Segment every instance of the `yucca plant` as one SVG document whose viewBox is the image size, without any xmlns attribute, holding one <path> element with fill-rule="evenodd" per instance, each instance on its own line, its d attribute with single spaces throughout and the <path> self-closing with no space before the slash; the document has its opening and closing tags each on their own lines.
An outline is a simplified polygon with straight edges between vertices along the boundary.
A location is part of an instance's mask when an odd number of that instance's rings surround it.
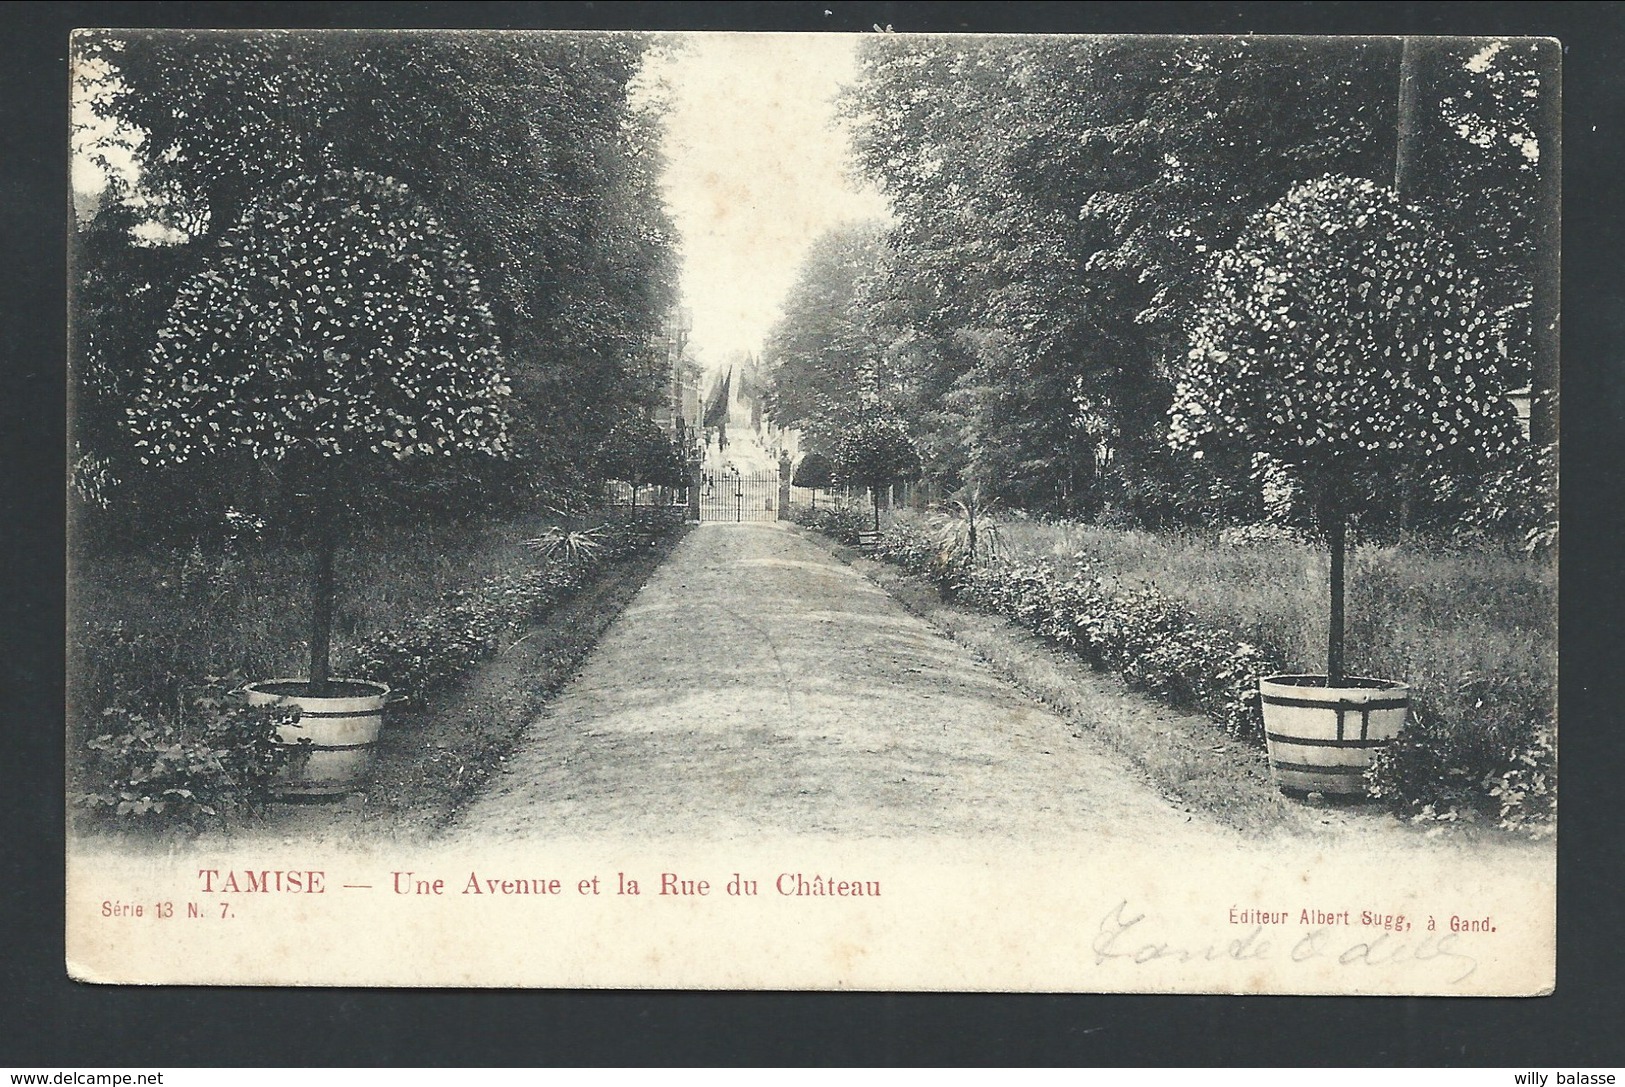
<svg viewBox="0 0 1625 1087">
<path fill-rule="evenodd" d="M 979 490 L 971 490 L 963 495 L 949 500 L 937 508 L 932 518 L 934 552 L 929 571 L 940 584 L 948 586 L 967 576 L 979 565 L 997 562 L 1005 552 L 994 515 L 998 505 L 995 501 L 982 499 Z"/>
<path fill-rule="evenodd" d="M 583 530 L 564 530 L 557 526 L 551 526 L 540 535 L 526 540 L 525 546 L 545 559 L 562 561 L 569 565 L 589 565 L 597 561 L 603 546 L 603 527 Z"/>
</svg>

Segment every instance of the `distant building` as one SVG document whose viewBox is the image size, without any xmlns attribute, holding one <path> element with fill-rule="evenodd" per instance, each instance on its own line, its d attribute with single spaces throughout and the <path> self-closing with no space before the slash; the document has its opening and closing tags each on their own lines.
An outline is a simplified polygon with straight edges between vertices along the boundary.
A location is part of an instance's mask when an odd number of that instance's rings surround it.
<svg viewBox="0 0 1625 1087">
<path fill-rule="evenodd" d="M 778 425 L 768 409 L 768 399 L 772 389 L 771 373 L 759 357 L 747 354 L 739 357 L 735 364 L 734 403 L 733 407 L 734 417 L 740 426 L 748 426 L 754 433 L 759 444 L 777 459 L 787 458 L 793 461 L 800 456 L 800 432 Z"/>
<path fill-rule="evenodd" d="M 687 451 L 695 448 L 701 401 L 700 393 L 702 374 L 701 368 L 688 351 L 688 340 L 692 327 L 692 312 L 686 308 L 674 307 L 668 314 L 662 330 L 654 339 L 652 346 L 658 359 L 664 364 L 666 376 L 665 396 L 653 415 L 654 420 L 675 444 Z"/>
<path fill-rule="evenodd" d="M 768 401 L 771 391 L 771 376 L 759 358 L 747 352 L 734 352 L 727 357 L 725 369 L 714 373 L 705 394 L 702 424 L 706 431 L 708 440 L 717 442 L 722 451 L 739 436 L 746 435 L 775 461 L 787 458 L 793 462 L 801 453 L 801 436 L 798 431 L 779 426 L 768 411 Z"/>
</svg>

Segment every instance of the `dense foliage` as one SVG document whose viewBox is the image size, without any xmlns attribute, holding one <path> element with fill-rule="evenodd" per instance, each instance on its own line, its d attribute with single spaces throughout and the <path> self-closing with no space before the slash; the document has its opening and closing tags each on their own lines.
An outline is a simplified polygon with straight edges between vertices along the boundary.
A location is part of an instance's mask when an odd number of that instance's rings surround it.
<svg viewBox="0 0 1625 1087">
<path fill-rule="evenodd" d="M 1529 704 L 1489 704 L 1481 719 L 1468 726 L 1447 719 L 1425 703 L 1412 706 L 1410 721 L 1397 739 L 1377 753 L 1367 777 L 1372 793 L 1397 813 L 1420 822 L 1486 822 L 1540 838 L 1555 831 L 1557 788 L 1556 729 L 1550 712 Z"/>
<path fill-rule="evenodd" d="M 786 299 L 783 319 L 772 329 L 763 353 L 774 378 L 766 409 L 779 424 L 798 428 L 821 451 L 827 453 L 864 395 L 875 390 L 881 349 L 871 338 L 871 328 L 859 294 L 860 281 L 882 257 L 880 230 L 873 224 L 861 223 L 837 228 L 815 240 Z"/>
<path fill-rule="evenodd" d="M 1521 445 L 1497 347 L 1495 326 L 1480 304 L 1478 281 L 1461 268 L 1448 242 L 1388 192 L 1368 181 L 1329 177 L 1298 186 L 1258 217 L 1216 264 L 1209 289 L 1191 330 L 1191 350 L 1179 377 L 1170 416 L 1170 441 L 1177 447 L 1199 448 L 1206 438 L 1238 443 L 1285 469 L 1294 487 L 1293 511 L 1317 519 L 1384 512 L 1395 506 L 1395 481 L 1410 476 L 1460 478 L 1482 462 L 1502 463 Z"/>
<path fill-rule="evenodd" d="M 1558 346 L 1558 115 L 1557 72 L 1552 63 L 1556 42 L 1534 39 L 1413 39 L 1411 47 L 1421 51 L 1423 85 L 1419 92 L 1438 108 L 1422 111 L 1417 121 L 1415 170 L 1401 195 L 1416 202 L 1446 232 L 1462 261 L 1480 281 L 1481 302 L 1501 332 L 1512 385 L 1533 387 L 1532 437 L 1537 448 L 1555 443 Z"/>
<path fill-rule="evenodd" d="M 256 815 L 271 798 L 279 776 L 305 755 L 296 747 L 277 742 L 278 726 L 297 719 L 297 711 L 249 706 L 238 684 L 229 678 L 210 678 L 195 684 L 177 685 L 167 701 L 128 693 L 104 710 L 86 747 L 85 776 L 89 786 L 74 798 L 98 822 L 117 825 L 199 827 Z"/>
<path fill-rule="evenodd" d="M 1554 311 L 1542 291 L 1556 277 L 1551 155 L 1553 54 L 1549 44 L 1460 40 L 1412 43 L 1413 102 L 1401 118 L 1399 40 L 1222 39 L 1012 39 L 967 45 L 949 38 L 877 38 L 861 46 L 859 76 L 844 100 L 860 171 L 891 200 L 893 218 L 881 232 L 865 224 L 834 231 L 813 249 L 764 357 L 777 374 L 779 416 L 815 432 L 860 381 L 912 428 L 927 478 L 947 493 L 968 485 L 1015 508 L 1157 525 L 1258 521 L 1265 507 L 1251 452 L 1223 444 L 1195 462 L 1166 447 L 1167 411 L 1218 260 L 1244 237 L 1255 217 L 1306 183 L 1331 174 L 1386 185 L 1395 175 L 1399 129 L 1410 134 L 1405 202 L 1442 234 L 1475 292 L 1494 366 L 1477 375 L 1488 396 L 1535 379 L 1537 402 L 1555 370 Z M 1447 485 L 1412 474 L 1391 481 L 1404 525 L 1455 529 L 1501 469 L 1461 459 Z"/>
<path fill-rule="evenodd" d="M 228 453 L 295 462 L 310 476 L 322 460 L 364 457 L 390 458 L 472 452 L 502 455 L 507 447 L 508 386 L 490 312 L 462 249 L 399 183 L 359 171 L 292 183 L 246 207 L 237 225 L 223 234 L 205 267 L 180 285 L 126 414 L 140 462 L 167 465 Z"/>
<path fill-rule="evenodd" d="M 661 165 L 656 101 L 634 89 L 647 41 L 632 35 L 463 35 L 457 33 L 167 32 L 85 32 L 74 37 L 77 90 L 105 125 L 91 154 L 135 161 L 134 180 L 119 171 L 91 227 L 101 238 L 77 245 L 75 322 L 76 436 L 83 480 L 126 489 L 105 517 L 129 525 L 143 507 L 164 508 L 171 488 L 217 518 L 235 480 L 231 471 L 149 474 L 106 438 L 127 406 L 123 375 L 139 372 L 152 345 L 153 313 L 166 309 L 182 282 L 208 262 L 244 210 L 293 182 L 361 169 L 405 184 L 445 232 L 459 242 L 487 300 L 515 398 L 510 461 L 423 461 L 399 478 L 434 492 L 427 509 L 472 507 L 511 492 L 596 472 L 596 453 L 614 420 L 653 401 L 664 378 L 648 346 L 671 302 L 674 282 L 673 235 L 657 190 Z"/>
<path fill-rule="evenodd" d="M 860 163 L 891 199 L 897 216 L 887 261 L 868 285 L 880 343 L 893 345 L 922 435 L 949 489 L 968 482 L 1015 505 L 1092 513 L 1107 501 L 1153 508 L 1172 499 L 1145 484 L 1181 476 L 1161 452 L 1158 429 L 1169 391 L 1163 368 L 1174 349 L 1212 253 L 1226 245 L 1255 202 L 1323 169 L 1369 167 L 1382 156 L 1380 133 L 1390 103 L 1371 75 L 1372 58 L 1360 50 L 1314 50 L 1301 43 L 1226 41 L 1007 41 L 972 50 L 940 40 L 866 45 L 861 78 L 849 99 Z"/>
</svg>

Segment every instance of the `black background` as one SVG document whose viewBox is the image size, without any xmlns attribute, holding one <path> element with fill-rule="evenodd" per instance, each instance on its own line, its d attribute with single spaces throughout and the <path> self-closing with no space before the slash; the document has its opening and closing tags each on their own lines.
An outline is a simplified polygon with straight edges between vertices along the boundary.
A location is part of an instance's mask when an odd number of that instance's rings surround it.
<svg viewBox="0 0 1625 1087">
<path fill-rule="evenodd" d="M 1619 422 L 1625 418 L 1620 143 L 1625 137 L 1625 7 L 1619 4 L 940 4 L 827 2 L 810 4 L 202 3 L 8 5 L 0 19 L 4 32 L 0 284 L 5 311 L 0 536 L 6 546 L 0 712 L 0 799 L 4 815 L 0 879 L 0 1067 L 56 1069 L 104 1066 L 733 1064 L 1460 1065 L 1571 1067 L 1624 1064 L 1625 825 L 1618 662 Z M 65 240 L 68 235 L 66 34 L 74 26 L 629 28 L 863 31 L 879 23 L 901 31 L 1540 34 L 1564 40 L 1562 739 L 1558 989 L 1553 997 L 1515 1000 L 1044 995 L 391 991 L 93 987 L 68 981 L 63 966 L 62 718 Z"/>
</svg>

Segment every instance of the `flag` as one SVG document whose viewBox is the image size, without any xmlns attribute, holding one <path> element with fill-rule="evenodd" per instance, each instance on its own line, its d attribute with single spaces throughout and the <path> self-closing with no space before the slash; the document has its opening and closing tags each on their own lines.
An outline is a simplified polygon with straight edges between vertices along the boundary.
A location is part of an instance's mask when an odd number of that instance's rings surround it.
<svg viewBox="0 0 1625 1087">
<path fill-rule="evenodd" d="M 726 426 L 730 408 L 732 372 L 731 367 L 720 384 L 714 385 L 707 398 L 702 421 L 702 427 Z"/>
</svg>

